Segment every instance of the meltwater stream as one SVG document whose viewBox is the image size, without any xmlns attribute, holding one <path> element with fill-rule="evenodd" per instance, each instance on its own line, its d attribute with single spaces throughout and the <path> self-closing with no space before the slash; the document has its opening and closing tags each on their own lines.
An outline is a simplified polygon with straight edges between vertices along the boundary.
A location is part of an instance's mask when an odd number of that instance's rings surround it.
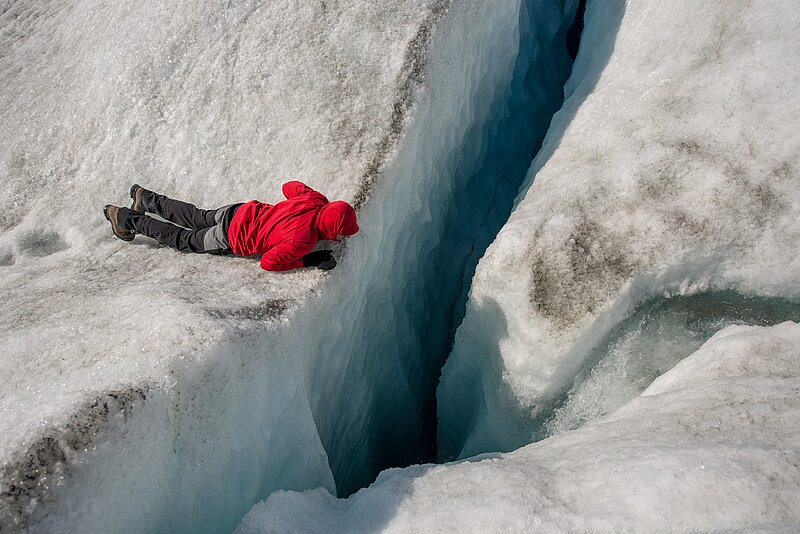
<svg viewBox="0 0 800 534">
<path fill-rule="evenodd" d="M 797 321 L 800 317 L 800 303 L 778 297 L 766 298 L 743 295 L 734 291 L 708 291 L 689 295 L 680 295 L 650 299 L 639 306 L 625 319 L 619 323 L 590 351 L 573 380 L 556 395 L 546 410 L 542 410 L 531 434 L 536 439 L 574 429 L 587 422 L 613 412 L 626 402 L 642 393 L 655 379 L 701 347 L 713 334 L 731 325 L 771 326 L 786 321 Z"/>
<path fill-rule="evenodd" d="M 707 290 L 689 294 L 663 295 L 647 298 L 618 315 L 610 311 L 618 319 L 609 322 L 590 345 L 580 347 L 572 355 L 572 368 L 563 373 L 563 381 L 554 380 L 556 386 L 538 398 L 534 406 L 507 407 L 498 416 L 497 409 L 493 415 L 495 424 L 503 418 L 509 419 L 496 428 L 475 430 L 476 419 L 486 408 L 481 403 L 479 391 L 464 391 L 457 398 L 462 402 L 455 410 L 451 404 L 445 420 L 451 425 L 440 444 L 440 454 L 451 459 L 468 457 L 484 452 L 508 452 L 533 442 L 575 429 L 615 411 L 644 392 L 653 381 L 696 351 L 716 333 L 731 325 L 771 326 L 786 321 L 800 321 L 800 302 L 783 298 L 746 295 L 733 290 Z"/>
</svg>

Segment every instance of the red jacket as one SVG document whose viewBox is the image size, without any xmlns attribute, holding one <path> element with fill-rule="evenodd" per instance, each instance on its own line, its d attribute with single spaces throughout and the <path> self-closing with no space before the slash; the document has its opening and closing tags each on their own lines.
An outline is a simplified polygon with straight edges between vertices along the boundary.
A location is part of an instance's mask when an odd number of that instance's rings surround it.
<svg viewBox="0 0 800 534">
<path fill-rule="evenodd" d="M 352 235 L 358 231 L 354 210 L 349 204 L 339 201 L 330 204 L 326 197 L 297 180 L 283 184 L 282 191 L 287 200 L 271 205 L 255 201 L 248 202 L 237 209 L 228 230 L 228 238 L 233 253 L 245 256 L 262 254 L 261 268 L 271 271 L 285 271 L 303 266 L 302 257 L 311 251 L 320 239 L 333 239 L 337 234 Z"/>
</svg>

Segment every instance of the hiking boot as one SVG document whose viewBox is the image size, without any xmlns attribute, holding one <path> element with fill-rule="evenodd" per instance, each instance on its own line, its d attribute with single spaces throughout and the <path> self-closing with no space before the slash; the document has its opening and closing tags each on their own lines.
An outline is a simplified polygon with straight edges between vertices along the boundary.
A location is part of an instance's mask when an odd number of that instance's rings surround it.
<svg viewBox="0 0 800 534">
<path fill-rule="evenodd" d="M 134 233 L 123 228 L 118 222 L 117 214 L 120 208 L 112 205 L 106 205 L 103 211 L 105 218 L 111 223 L 113 232 L 116 237 L 125 241 L 132 241 L 136 237 Z"/>
<path fill-rule="evenodd" d="M 133 184 L 130 190 L 130 195 L 133 200 L 132 204 L 130 209 L 138 213 L 142 214 L 146 213 L 142 203 L 142 194 L 144 190 L 142 187 L 137 184 Z"/>
</svg>

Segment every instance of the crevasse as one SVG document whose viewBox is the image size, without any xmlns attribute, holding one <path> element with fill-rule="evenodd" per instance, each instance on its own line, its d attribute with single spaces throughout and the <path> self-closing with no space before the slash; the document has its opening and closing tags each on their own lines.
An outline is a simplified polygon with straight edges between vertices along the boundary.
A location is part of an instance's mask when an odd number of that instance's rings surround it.
<svg viewBox="0 0 800 534">
<path fill-rule="evenodd" d="M 323 294 L 289 317 L 289 322 L 258 329 L 251 326 L 219 334 L 220 346 L 201 349 L 211 354 L 200 363 L 170 366 L 170 388 L 146 387 L 131 394 L 114 392 L 100 399 L 89 415 L 101 421 L 103 433 L 99 442 L 78 443 L 68 458 L 56 458 L 53 470 L 4 496 L 20 529 L 134 532 L 218 532 L 233 529 L 252 504 L 279 489 L 326 488 L 344 496 L 370 483 L 381 469 L 437 460 L 436 385 L 461 315 L 473 267 L 512 207 L 514 196 L 560 102 L 571 62 L 565 41 L 578 2 L 526 0 L 500 3 L 458 2 L 441 20 L 428 56 L 424 85 L 417 96 L 411 122 L 392 162 L 360 216 L 363 232 L 348 245 L 348 253 L 329 279 Z M 258 319 L 275 307 L 279 316 L 281 301 L 253 310 Z M 25 464 L 13 476 L 26 479 Z M 215 319 L 226 314 L 216 309 L 208 311 Z"/>
<path fill-rule="evenodd" d="M 343 311 L 320 336 L 307 340 L 307 351 L 318 352 L 309 390 L 316 424 L 341 497 L 371 482 L 381 469 L 437 460 L 437 420 L 435 393 L 441 368 L 463 312 L 466 294 L 475 264 L 508 215 L 520 184 L 563 96 L 562 88 L 572 64 L 567 51 L 567 32 L 575 16 L 577 4 L 534 0 L 497 5 L 455 6 L 443 22 L 431 51 L 425 86 L 415 110 L 415 119 L 385 180 L 388 186 L 365 213 L 363 227 L 379 227 L 368 246 L 352 255 L 354 278 L 338 284 L 345 290 L 332 292 L 321 307 L 334 306 Z"/>
</svg>

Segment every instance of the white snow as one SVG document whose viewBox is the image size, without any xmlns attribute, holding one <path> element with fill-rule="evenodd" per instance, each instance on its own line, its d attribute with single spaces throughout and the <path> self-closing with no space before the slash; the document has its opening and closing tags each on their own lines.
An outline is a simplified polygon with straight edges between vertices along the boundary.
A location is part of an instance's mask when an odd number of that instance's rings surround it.
<svg viewBox="0 0 800 534">
<path fill-rule="evenodd" d="M 236 532 L 242 534 L 277 532 L 335 533 L 394 532 L 677 532 L 704 531 L 794 532 L 800 525 L 800 441 L 798 381 L 800 377 L 800 324 L 788 322 L 769 328 L 732 326 L 721 331 L 695 353 L 657 380 L 649 389 L 610 416 L 506 454 L 487 454 L 450 464 L 420 466 L 383 472 L 375 483 L 346 500 L 337 500 L 321 489 L 302 492 L 278 492 L 253 508 Z"/>
</svg>

